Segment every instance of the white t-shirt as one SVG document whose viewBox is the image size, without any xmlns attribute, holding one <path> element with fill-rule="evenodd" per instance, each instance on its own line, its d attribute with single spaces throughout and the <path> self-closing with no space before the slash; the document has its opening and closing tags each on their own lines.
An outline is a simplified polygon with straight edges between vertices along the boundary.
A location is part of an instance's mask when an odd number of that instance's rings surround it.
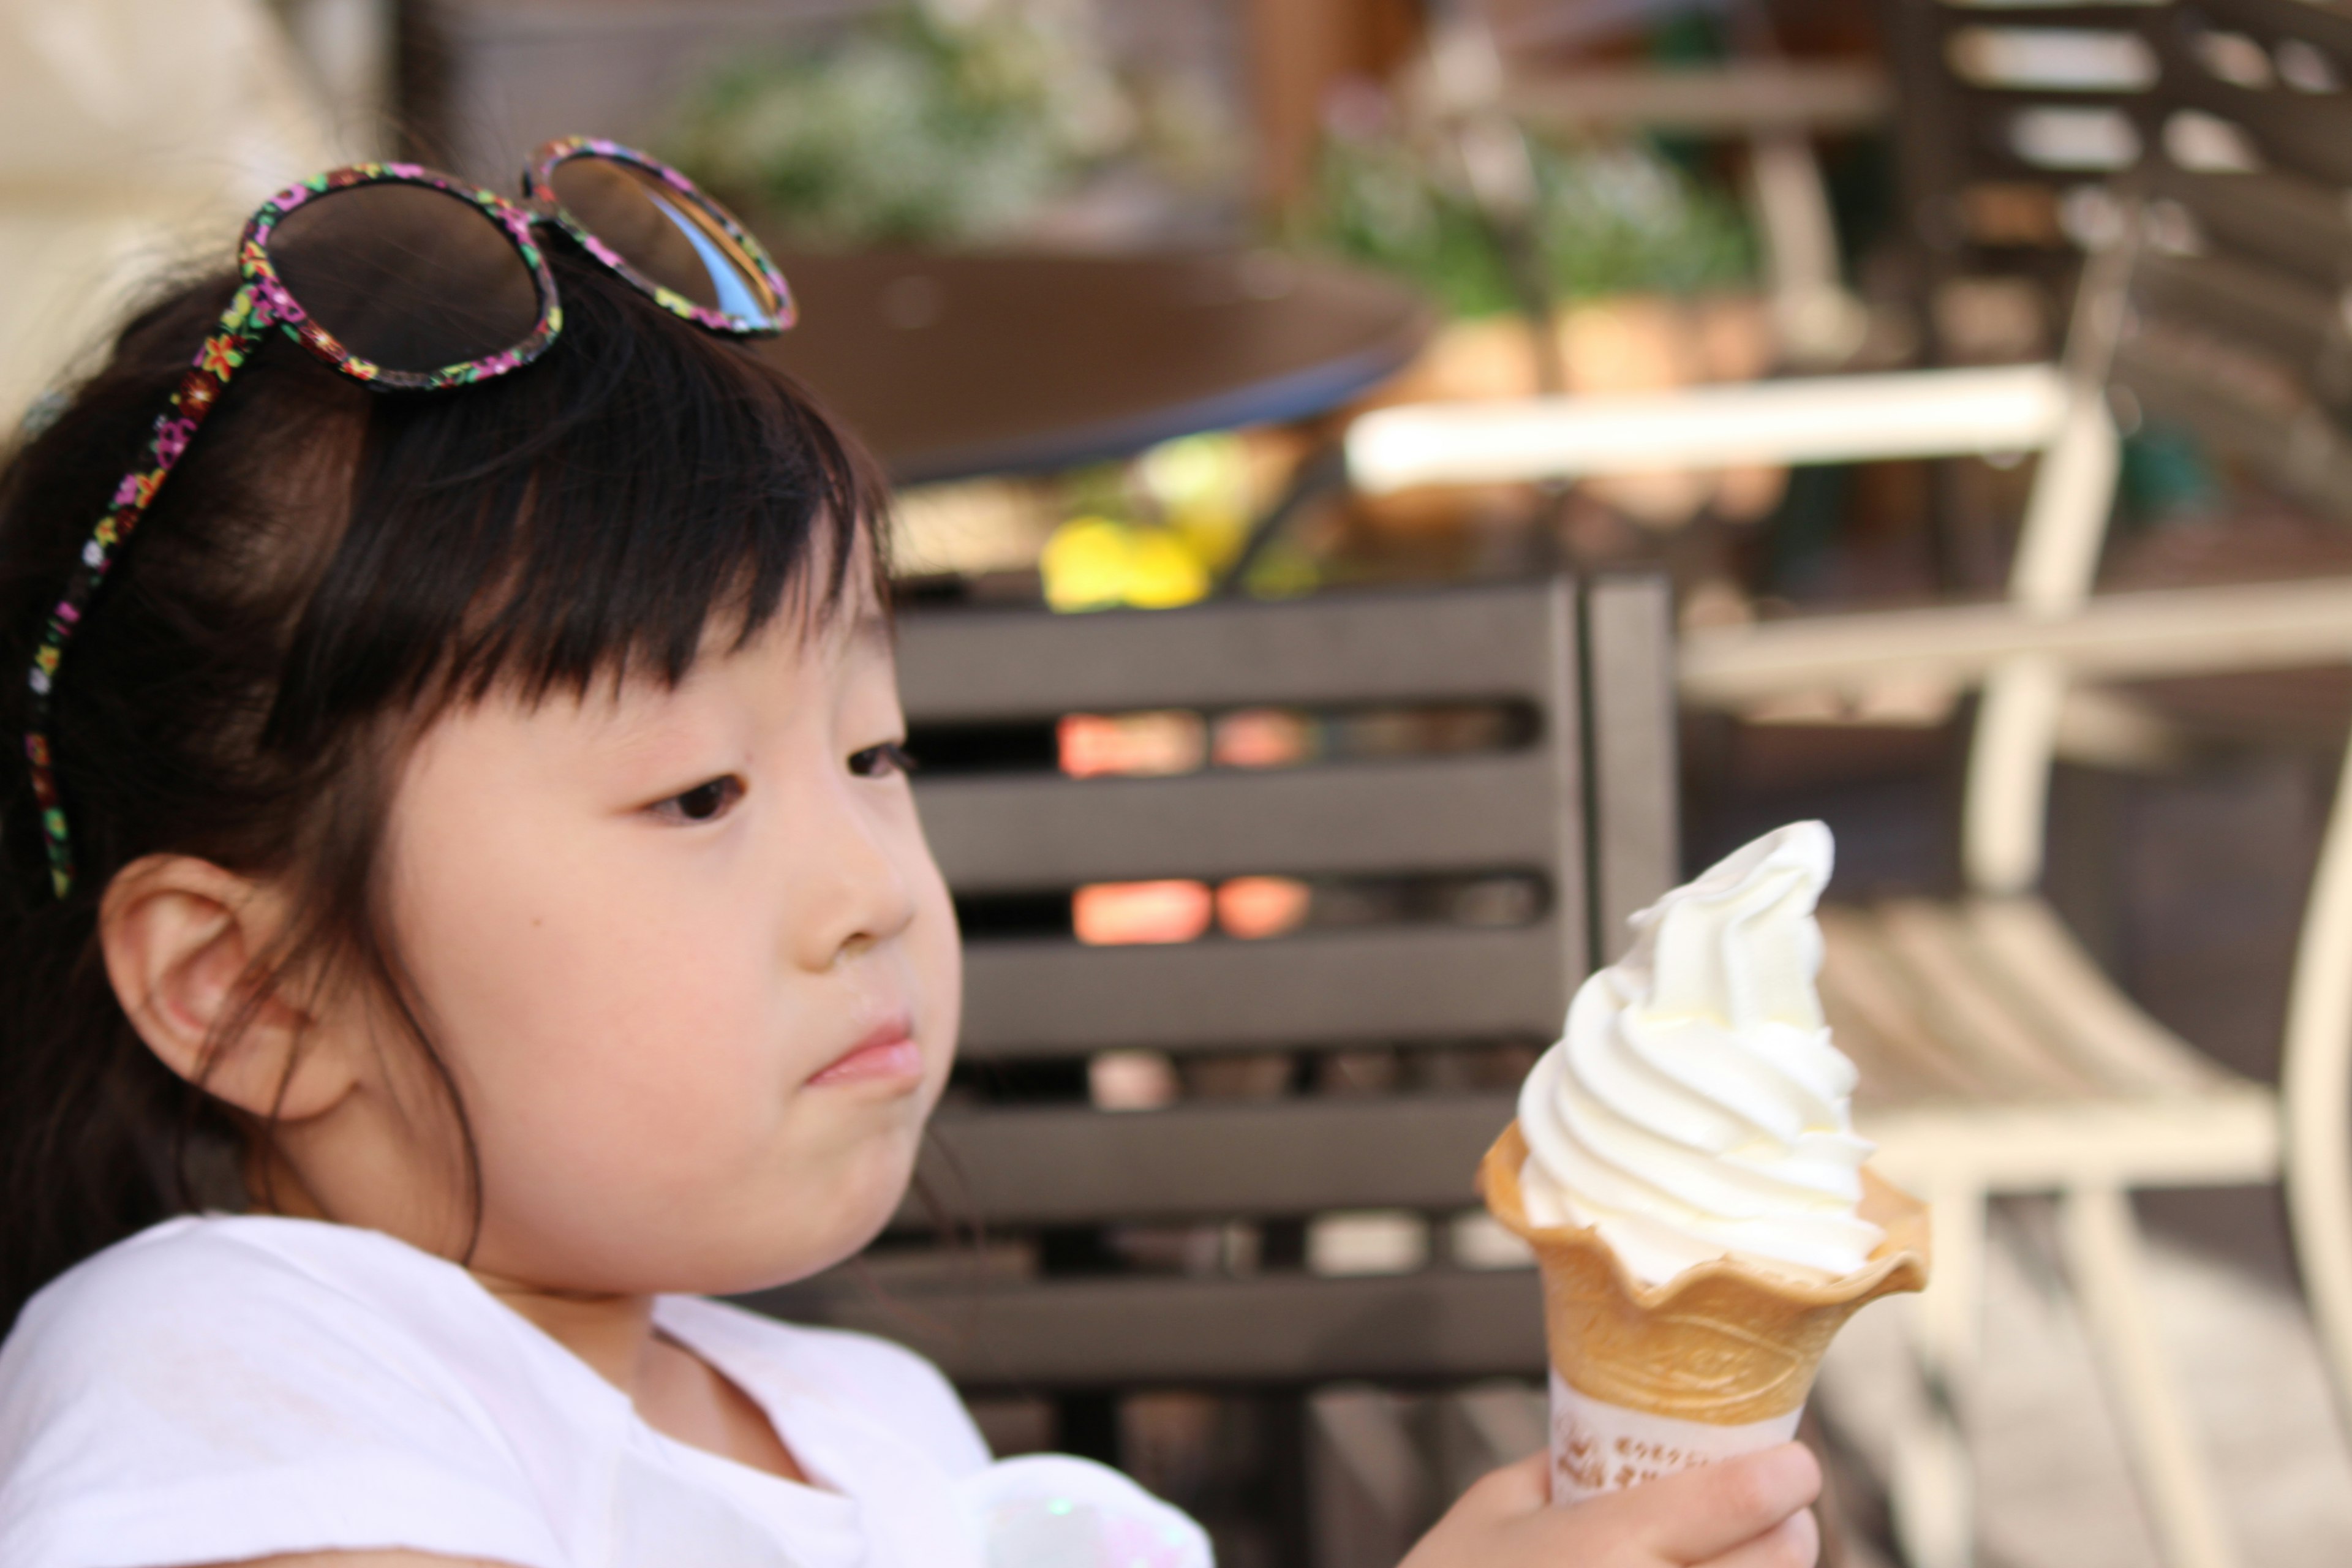
<svg viewBox="0 0 2352 1568">
<path fill-rule="evenodd" d="M 455 1266 L 377 1232 L 284 1217 L 209 1216 L 170 1220 L 99 1254 L 54 1281 L 29 1303 L 0 1352 L 0 1563 L 10 1568 L 158 1568 L 320 1550 L 397 1548 L 547 1568 L 1210 1568 L 1207 1541 L 1192 1521 L 1106 1468 L 1060 1456 L 994 1461 L 945 1379 L 921 1357 L 867 1335 L 792 1326 L 694 1297 L 660 1298 L 656 1325 L 733 1381 L 764 1410 L 815 1485 L 795 1484 L 666 1437 L 645 1423 L 624 1394 Z"/>
</svg>

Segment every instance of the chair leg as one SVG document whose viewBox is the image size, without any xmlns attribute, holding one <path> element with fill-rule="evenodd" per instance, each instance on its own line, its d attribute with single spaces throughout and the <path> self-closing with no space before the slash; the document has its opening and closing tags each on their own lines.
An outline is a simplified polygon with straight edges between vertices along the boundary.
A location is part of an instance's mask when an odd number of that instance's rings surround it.
<svg viewBox="0 0 2352 1568">
<path fill-rule="evenodd" d="M 1423 1520 L 1429 1479 L 1426 1463 L 1405 1428 L 1397 1397 L 1370 1387 L 1341 1386 L 1318 1391 L 1308 1397 L 1307 1408 L 1315 1563 L 1318 1568 L 1382 1568 L 1404 1556 Z"/>
<path fill-rule="evenodd" d="M 2348 1176 L 2342 1106 L 2345 1096 L 2339 1084 L 2332 1099 L 2317 1100 L 2315 1115 L 2293 1106 L 2285 1190 L 2297 1263 L 2306 1298 L 2331 1373 L 2339 1421 L 2352 1432 L 2352 1176 Z M 2308 1137 L 2295 1136 L 2325 1116 L 2329 1124 L 2310 1127 Z"/>
<path fill-rule="evenodd" d="M 2285 1110 L 2284 1184 L 2300 1275 L 2332 1376 L 2340 1422 L 2352 1433 L 2352 1146 L 2347 1146 L 2346 1106 L 2352 1094 L 2352 979 L 2342 956 L 2352 945 L 2352 753 L 2347 754 L 2313 882 L 2295 961 L 2288 1013 L 2281 1089 Z"/>
<path fill-rule="evenodd" d="M 1541 1389 L 1514 1381 L 1468 1388 L 1450 1396 L 1450 1402 L 1478 1443 L 1478 1473 L 1517 1461 L 1546 1447 L 1549 1438 L 1547 1396 Z"/>
<path fill-rule="evenodd" d="M 2141 1239 L 2128 1194 L 2117 1186 L 2103 1185 L 2071 1188 L 2061 1200 L 2064 1242 L 2074 1282 L 2111 1397 L 2115 1400 L 2139 1484 L 2168 1568 L 2231 1568 L 2236 1560 L 2223 1528 L 2206 1469 L 2200 1462 L 2184 1407 L 2165 1365 L 2154 1321 L 2147 1310 Z"/>
<path fill-rule="evenodd" d="M 1980 1339 L 1986 1215 L 1984 1192 L 1972 1184 L 1953 1184 L 1930 1193 L 1933 1262 L 1928 1288 L 1913 1306 L 1913 1340 L 1921 1374 L 1921 1395 L 1895 1436 L 1889 1479 L 1890 1503 L 1897 1540 L 1908 1568 L 1969 1568 L 1973 1559 L 1974 1475 L 1964 1436 L 1964 1392 L 1973 1373 Z"/>
</svg>

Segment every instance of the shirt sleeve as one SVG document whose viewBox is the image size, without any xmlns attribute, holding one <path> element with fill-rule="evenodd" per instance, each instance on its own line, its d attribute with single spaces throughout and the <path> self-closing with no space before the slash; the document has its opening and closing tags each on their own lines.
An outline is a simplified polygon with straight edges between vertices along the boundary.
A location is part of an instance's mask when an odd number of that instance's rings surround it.
<svg viewBox="0 0 2352 1568">
<path fill-rule="evenodd" d="M 534 1505 L 530 1480 L 495 1425 L 399 1326 L 356 1300 L 263 1252 L 194 1227 L 143 1237 L 90 1260 L 34 1298 L 0 1352 L 0 1561 L 16 1568 L 149 1568 L 325 1550 L 402 1549 L 538 1568 L 566 1568 L 562 1551 Z"/>
</svg>

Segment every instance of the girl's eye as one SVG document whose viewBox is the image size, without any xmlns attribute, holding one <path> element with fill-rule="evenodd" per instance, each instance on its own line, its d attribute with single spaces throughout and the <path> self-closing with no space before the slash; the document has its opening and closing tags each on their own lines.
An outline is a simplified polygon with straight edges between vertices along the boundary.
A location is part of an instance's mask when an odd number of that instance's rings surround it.
<svg viewBox="0 0 2352 1568">
<path fill-rule="evenodd" d="M 914 760 L 902 742 L 891 742 L 865 749 L 852 754 L 848 760 L 850 771 L 858 777 L 877 778 L 906 774 L 913 770 Z"/>
<path fill-rule="evenodd" d="M 710 822 L 721 816 L 741 798 L 745 792 L 743 781 L 732 774 L 712 779 L 659 803 L 654 808 L 657 814 L 677 821 L 698 824 Z"/>
</svg>

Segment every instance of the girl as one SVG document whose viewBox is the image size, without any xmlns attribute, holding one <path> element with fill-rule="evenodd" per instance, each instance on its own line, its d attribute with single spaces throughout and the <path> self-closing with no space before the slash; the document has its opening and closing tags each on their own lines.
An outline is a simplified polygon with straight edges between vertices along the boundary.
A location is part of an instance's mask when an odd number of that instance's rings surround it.
<svg viewBox="0 0 2352 1568">
<path fill-rule="evenodd" d="M 738 340 L 790 323 L 783 282 L 727 215 L 638 153 L 577 142 L 543 149 L 520 206 L 399 166 L 339 172 L 279 196 L 248 227 L 237 272 L 183 286 L 128 325 L 107 360 L 0 471 L 0 667 L 29 672 L 0 701 L 26 763 L 1 771 L 0 1314 L 0 1560 L 15 1568 L 159 1568 L 171 1564 L 1049 1567 L 1207 1563 L 1199 1530 L 1109 1470 L 1050 1456 L 992 1463 L 950 1389 L 925 1362 L 879 1341 L 780 1324 L 700 1299 L 803 1278 L 856 1253 L 894 1211 L 954 1051 L 957 936 L 907 787 L 885 606 L 881 487 L 851 440 Z M 1793 1447 L 1560 1511 L 1547 1508 L 1540 1456 L 1475 1487 L 1408 1559 L 1412 1568 L 1795 1568 L 1812 1560 L 1812 1462 Z"/>
</svg>

